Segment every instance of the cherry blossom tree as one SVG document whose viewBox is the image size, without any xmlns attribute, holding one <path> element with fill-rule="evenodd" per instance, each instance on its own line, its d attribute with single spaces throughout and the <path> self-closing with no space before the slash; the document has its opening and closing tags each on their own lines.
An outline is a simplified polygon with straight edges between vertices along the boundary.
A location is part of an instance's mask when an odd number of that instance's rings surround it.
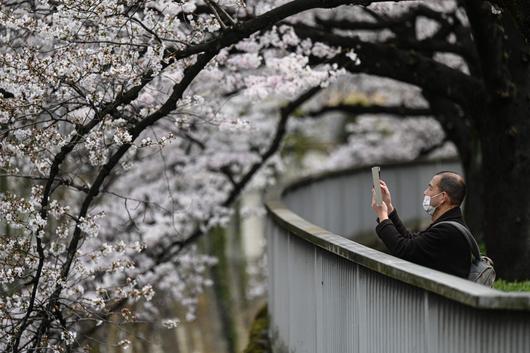
<svg viewBox="0 0 530 353">
<path fill-rule="evenodd" d="M 245 188 L 269 186 L 283 167 L 277 152 L 293 115 L 309 118 L 337 111 L 353 115 L 382 114 L 407 118 L 433 116 L 440 122 L 449 141 L 455 143 L 470 182 L 471 205 L 477 206 L 482 187 L 493 183 L 506 192 L 526 171 L 523 111 L 527 108 L 528 65 L 510 66 L 511 60 L 527 61 L 527 10 L 522 4 L 495 5 L 483 0 L 401 1 L 392 3 L 362 0 L 297 0 L 289 1 L 197 0 L 175 1 L 12 0 L 2 2 L 0 14 L 0 165 L 1 175 L 0 214 L 5 225 L 0 242 L 0 327 L 0 347 L 8 353 L 34 350 L 73 351 L 85 346 L 84 338 L 107 323 L 112 313 L 120 312 L 124 322 L 157 318 L 162 326 L 173 327 L 178 319 L 165 317 L 148 303 L 157 291 L 163 291 L 187 308 L 187 319 L 193 319 L 196 297 L 209 282 L 204 273 L 216 260 L 198 253 L 193 243 L 215 227 L 225 225 L 231 214 L 231 206 Z M 524 277 L 530 272 L 521 260 L 530 250 L 520 245 L 528 238 L 527 198 L 515 199 L 506 193 L 482 193 L 488 217 L 484 229 L 487 244 L 504 278 Z M 351 102 L 351 91 L 367 88 L 354 79 L 368 75 L 372 91 L 388 89 L 390 79 L 400 89 L 382 101 Z M 331 160 L 342 161 L 352 152 L 367 150 L 354 134 L 363 131 L 362 121 L 350 126 L 349 153 L 339 150 Z M 426 149 L 446 141 L 431 123 L 423 122 Z M 518 242 L 497 242 L 501 224 Z M 501 219 L 520 219 L 508 227 L 492 214 L 502 208 Z M 499 130 L 507 132 L 498 145 L 493 143 Z M 519 248 L 508 260 L 503 254 L 514 246 Z M 131 311 L 131 303 L 146 310 Z M 498 123 L 497 116 L 511 117 Z M 501 30 L 512 31 L 506 39 Z"/>
</svg>

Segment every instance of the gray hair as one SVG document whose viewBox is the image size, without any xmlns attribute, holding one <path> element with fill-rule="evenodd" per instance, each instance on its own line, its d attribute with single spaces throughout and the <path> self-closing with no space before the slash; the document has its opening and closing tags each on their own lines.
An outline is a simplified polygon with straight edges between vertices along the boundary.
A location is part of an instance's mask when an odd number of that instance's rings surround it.
<svg viewBox="0 0 530 353">
<path fill-rule="evenodd" d="M 442 191 L 447 193 L 452 204 L 459 206 L 461 205 L 464 199 L 466 191 L 466 187 L 463 176 L 451 171 L 443 171 L 436 174 L 441 176 L 439 183 L 439 189 Z"/>
</svg>

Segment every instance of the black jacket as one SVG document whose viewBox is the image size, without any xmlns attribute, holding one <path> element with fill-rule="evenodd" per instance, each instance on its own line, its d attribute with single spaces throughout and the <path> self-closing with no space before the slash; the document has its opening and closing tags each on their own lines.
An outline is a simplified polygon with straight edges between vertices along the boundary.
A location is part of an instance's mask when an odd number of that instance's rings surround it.
<svg viewBox="0 0 530 353">
<path fill-rule="evenodd" d="M 442 224 L 433 228 L 434 224 L 443 221 L 456 221 L 465 225 L 462 217 L 462 213 L 459 207 L 455 207 L 442 215 L 425 230 L 418 233 L 411 233 L 402 223 L 395 209 L 389 215 L 389 219 L 384 220 L 377 225 L 376 232 L 393 255 L 406 260 L 428 267 L 464 278 L 468 277 L 471 261 L 471 254 L 469 246 L 464 236 L 453 226 L 449 224 Z"/>
</svg>

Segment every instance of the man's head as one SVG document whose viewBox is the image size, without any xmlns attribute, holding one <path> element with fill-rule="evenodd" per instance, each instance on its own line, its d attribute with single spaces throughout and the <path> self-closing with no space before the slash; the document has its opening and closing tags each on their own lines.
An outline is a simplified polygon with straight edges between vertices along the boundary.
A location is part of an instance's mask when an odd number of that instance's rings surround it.
<svg viewBox="0 0 530 353">
<path fill-rule="evenodd" d="M 436 215 L 442 214 L 449 209 L 461 205 L 465 196 L 465 190 L 466 192 L 465 183 L 463 177 L 454 172 L 448 171 L 443 171 L 434 175 L 424 193 L 425 196 L 429 196 L 431 205 L 436 208 L 435 216 Z"/>
<path fill-rule="evenodd" d="M 464 199 L 466 191 L 466 186 L 463 177 L 456 173 L 448 171 L 444 171 L 436 174 L 433 178 L 439 190 L 446 193 L 448 197 L 451 205 L 460 206 Z"/>
</svg>

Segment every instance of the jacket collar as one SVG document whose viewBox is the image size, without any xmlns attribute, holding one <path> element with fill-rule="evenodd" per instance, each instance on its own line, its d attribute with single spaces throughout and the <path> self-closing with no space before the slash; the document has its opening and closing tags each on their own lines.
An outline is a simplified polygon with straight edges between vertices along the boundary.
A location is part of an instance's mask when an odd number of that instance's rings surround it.
<svg viewBox="0 0 530 353">
<path fill-rule="evenodd" d="M 462 212 L 460 207 L 455 207 L 447 211 L 439 217 L 436 221 L 431 224 L 431 226 L 442 221 L 462 221 Z"/>
</svg>

